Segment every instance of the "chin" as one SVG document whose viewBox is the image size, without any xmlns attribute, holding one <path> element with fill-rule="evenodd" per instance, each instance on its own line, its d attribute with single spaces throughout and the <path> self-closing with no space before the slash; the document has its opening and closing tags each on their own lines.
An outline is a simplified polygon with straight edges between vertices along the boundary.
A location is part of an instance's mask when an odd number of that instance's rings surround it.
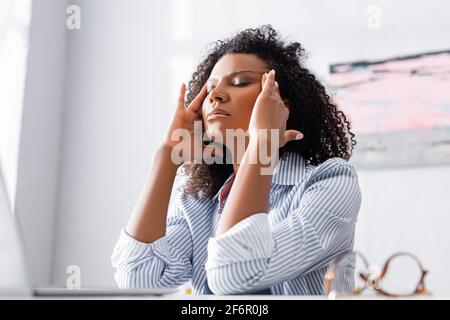
<svg viewBox="0 0 450 320">
<path fill-rule="evenodd" d="M 213 125 L 208 125 L 206 131 L 206 135 L 209 137 L 219 137 L 219 131 L 221 135 L 223 140 L 221 141 L 226 144 L 227 137 L 226 136 L 226 130 L 232 130 L 231 133 L 234 137 L 234 139 L 238 138 L 239 139 L 245 139 L 246 137 L 245 133 L 248 128 L 236 127 L 225 126 L 220 124 L 221 123 L 216 123 Z M 240 130 L 239 134 L 233 130 Z"/>
<path fill-rule="evenodd" d="M 225 138 L 226 130 L 227 129 L 229 129 L 229 127 L 227 126 L 220 125 L 220 123 L 216 123 L 212 125 L 208 125 L 206 129 L 206 134 L 209 136 L 216 136 L 220 134 L 221 134 L 223 138 Z"/>
</svg>

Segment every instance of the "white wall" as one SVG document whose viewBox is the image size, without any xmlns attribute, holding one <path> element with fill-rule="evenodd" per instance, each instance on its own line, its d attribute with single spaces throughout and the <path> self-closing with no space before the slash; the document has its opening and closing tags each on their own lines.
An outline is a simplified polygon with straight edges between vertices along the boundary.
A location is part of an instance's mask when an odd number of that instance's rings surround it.
<svg viewBox="0 0 450 320">
<path fill-rule="evenodd" d="M 83 286 L 114 286 L 109 258 L 120 228 L 124 225 L 136 201 L 150 166 L 154 151 L 166 128 L 179 80 L 187 81 L 206 44 L 246 27 L 271 23 L 291 40 L 298 40 L 304 44 L 310 55 L 309 66 L 325 80 L 329 64 L 360 59 L 382 58 L 394 55 L 449 48 L 450 43 L 444 30 L 450 30 L 449 11 L 444 0 L 413 4 L 409 1 L 326 1 L 327 5 L 311 1 L 196 1 L 192 9 L 177 10 L 179 2 L 161 1 L 80 0 L 70 2 L 80 5 L 82 12 L 82 30 L 68 31 L 68 66 L 66 72 L 67 89 L 65 97 L 61 172 L 56 224 L 56 243 L 53 282 L 58 285 L 65 285 L 67 266 L 73 264 L 81 266 Z M 375 262 L 380 262 L 389 254 L 398 249 L 411 250 L 422 258 L 426 266 L 431 269 L 430 284 L 436 293 L 450 293 L 444 271 L 450 260 L 445 254 L 450 239 L 444 227 L 448 224 L 448 205 L 443 193 L 450 188 L 450 166 L 386 171 L 360 171 L 363 200 L 357 237 L 359 247 Z M 382 28 L 378 32 L 365 28 L 366 8 L 368 4 L 379 4 L 382 11 Z M 424 225 L 423 235 L 417 235 Z M 437 282 L 440 276 L 446 283 Z"/>
<path fill-rule="evenodd" d="M 409 251 L 418 257 L 429 272 L 425 279 L 427 285 L 433 294 L 450 296 L 450 276 L 448 272 L 450 265 L 450 235 L 448 230 L 450 225 L 450 204 L 449 200 L 450 180 L 450 166 L 441 167 L 419 168 L 392 170 L 368 171 L 359 171 L 360 184 L 363 191 L 363 198 L 357 226 L 356 242 L 355 248 L 366 254 L 372 264 L 380 265 L 392 254 L 399 251 Z"/>
</svg>

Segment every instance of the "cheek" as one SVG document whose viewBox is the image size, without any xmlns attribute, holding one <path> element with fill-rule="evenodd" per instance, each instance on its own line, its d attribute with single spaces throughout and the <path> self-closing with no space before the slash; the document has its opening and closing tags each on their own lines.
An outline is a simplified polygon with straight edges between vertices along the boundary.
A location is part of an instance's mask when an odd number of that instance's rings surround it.
<svg viewBox="0 0 450 320">
<path fill-rule="evenodd" d="M 206 103 L 203 103 L 202 107 L 202 111 L 201 113 L 202 117 L 202 121 L 204 125 L 208 122 L 206 122 L 206 117 L 208 108 L 206 107 Z"/>
<path fill-rule="evenodd" d="M 206 118 L 206 113 L 203 109 L 202 111 L 202 121 L 205 122 Z"/>
<path fill-rule="evenodd" d="M 236 105 L 237 105 L 239 109 L 239 113 L 243 115 L 243 120 L 248 121 L 252 112 L 255 103 L 260 91 L 253 88 L 249 89 L 244 92 L 240 92 L 239 96 L 236 99 Z"/>
</svg>

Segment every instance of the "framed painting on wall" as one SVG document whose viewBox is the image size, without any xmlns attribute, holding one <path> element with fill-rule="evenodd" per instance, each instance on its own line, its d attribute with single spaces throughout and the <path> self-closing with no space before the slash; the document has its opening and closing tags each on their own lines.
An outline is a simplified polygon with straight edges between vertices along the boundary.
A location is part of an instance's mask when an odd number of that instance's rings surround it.
<svg viewBox="0 0 450 320">
<path fill-rule="evenodd" d="M 358 61 L 330 65 L 330 83 L 334 99 L 342 111 L 350 118 L 352 129 L 356 136 L 357 144 L 351 161 L 359 168 L 372 169 L 395 167 L 442 165 L 450 165 L 450 50 L 395 57 L 376 61 Z"/>
</svg>

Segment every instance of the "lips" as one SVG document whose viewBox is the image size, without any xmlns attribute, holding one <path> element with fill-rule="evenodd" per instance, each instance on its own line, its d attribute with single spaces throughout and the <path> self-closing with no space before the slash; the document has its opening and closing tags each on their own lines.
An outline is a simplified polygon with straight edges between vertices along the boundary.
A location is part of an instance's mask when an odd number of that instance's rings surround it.
<svg viewBox="0 0 450 320">
<path fill-rule="evenodd" d="M 208 114 L 207 118 L 214 116 L 214 115 L 223 117 L 230 116 L 230 114 L 224 110 L 216 107 L 217 108 L 215 108 L 209 113 Z"/>
</svg>

